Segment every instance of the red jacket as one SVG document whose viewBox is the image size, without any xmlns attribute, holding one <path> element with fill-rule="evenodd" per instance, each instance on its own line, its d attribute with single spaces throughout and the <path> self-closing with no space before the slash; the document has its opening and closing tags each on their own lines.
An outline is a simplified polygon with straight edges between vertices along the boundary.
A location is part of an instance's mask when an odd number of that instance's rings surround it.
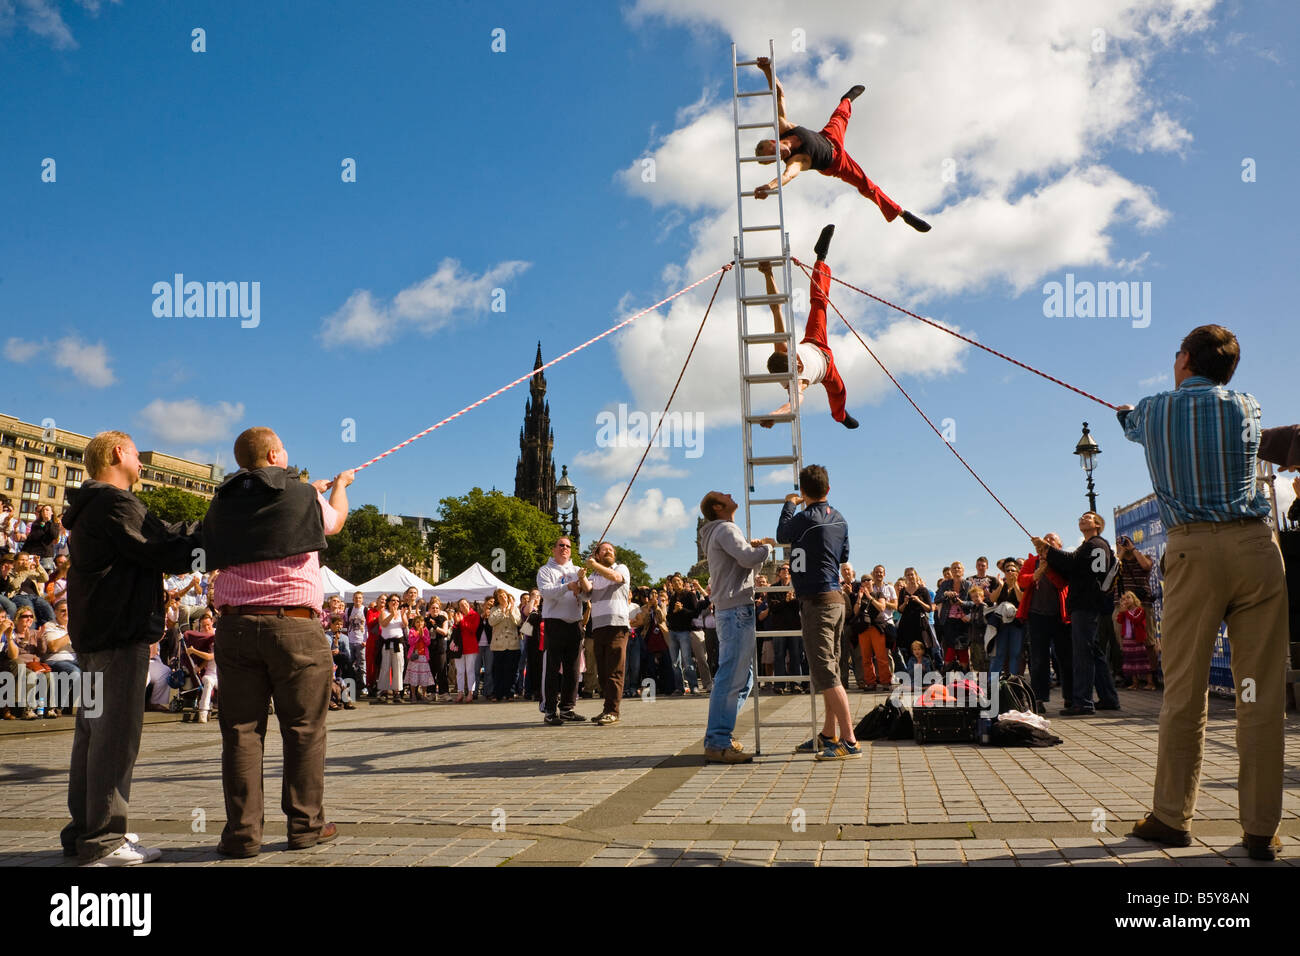
<svg viewBox="0 0 1300 956">
<path fill-rule="evenodd" d="M 1032 596 L 1035 589 L 1034 573 L 1038 560 L 1037 554 L 1031 554 L 1025 560 L 1019 573 L 1018 582 L 1023 593 L 1018 609 L 1016 619 L 1020 621 L 1027 620 Z M 1060 605 L 1059 612 L 1062 623 L 1068 624 L 1070 620 L 1066 607 L 1068 588 L 1067 580 L 1049 567 L 1045 575 L 1059 590 Z"/>
<path fill-rule="evenodd" d="M 1148 637 L 1146 626 L 1146 617 L 1145 610 L 1140 606 L 1135 608 L 1118 612 L 1121 618 L 1128 618 L 1132 623 L 1133 641 L 1140 645 L 1146 645 Z M 1123 628 L 1121 623 L 1120 628 L 1121 640 L 1123 633 Z"/>
</svg>

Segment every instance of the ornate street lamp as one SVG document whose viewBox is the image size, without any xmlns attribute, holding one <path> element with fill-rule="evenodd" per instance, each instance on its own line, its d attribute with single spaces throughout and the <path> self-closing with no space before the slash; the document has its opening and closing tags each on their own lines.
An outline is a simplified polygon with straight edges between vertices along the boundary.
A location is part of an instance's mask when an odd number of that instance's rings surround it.
<svg viewBox="0 0 1300 956">
<path fill-rule="evenodd" d="M 562 467 L 562 473 L 555 490 L 555 500 L 558 513 L 557 519 L 563 531 L 572 541 L 572 554 L 576 555 L 580 552 L 578 506 L 578 490 L 567 477 L 567 465 Z"/>
<path fill-rule="evenodd" d="M 1093 472 L 1097 462 L 1097 457 L 1101 452 L 1100 447 L 1092 437 L 1090 433 L 1088 424 L 1085 420 L 1083 424 L 1083 433 L 1073 453 L 1079 456 L 1081 466 L 1085 471 L 1087 478 L 1087 495 L 1089 502 L 1089 510 L 1096 513 L 1096 497 L 1093 480 Z"/>
</svg>

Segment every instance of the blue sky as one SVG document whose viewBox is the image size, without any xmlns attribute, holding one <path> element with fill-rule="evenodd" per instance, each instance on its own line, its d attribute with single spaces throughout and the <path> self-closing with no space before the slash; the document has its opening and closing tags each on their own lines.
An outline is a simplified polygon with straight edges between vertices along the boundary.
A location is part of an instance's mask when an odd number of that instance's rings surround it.
<svg viewBox="0 0 1300 956">
<path fill-rule="evenodd" d="M 253 423 L 275 426 L 295 460 L 319 476 L 358 464 L 530 369 L 538 339 L 548 359 L 726 262 L 735 228 L 729 53 L 732 38 L 752 56 L 774 36 L 795 122 L 818 127 L 844 87 L 864 81 L 846 145 L 882 188 L 935 225 L 920 237 L 838 184 L 807 174 L 785 192 L 792 248 L 806 259 L 821 222 L 839 225 L 830 261 L 836 272 L 1118 404 L 1166 387 L 1179 338 L 1197 324 L 1218 320 L 1238 332 L 1244 355 L 1235 383 L 1261 400 L 1266 425 L 1292 422 L 1297 189 L 1297 13 L 1286 3 L 1157 2 L 935 4 L 882 3 L 846 17 L 837 5 L 649 0 L 623 5 L 497 3 L 250 5 L 0 1 L 0 325 L 11 387 L 3 411 L 85 433 L 125 426 L 144 447 L 229 461 L 233 436 Z M 1072 450 L 1086 418 L 1104 450 L 1096 477 L 1103 514 L 1150 492 L 1139 448 L 1124 441 L 1109 410 L 836 288 L 833 298 L 882 353 L 932 419 L 952 418 L 957 448 L 1031 530 L 1073 534 L 1084 482 Z M 852 342 L 833 340 L 860 430 L 845 432 L 817 397 L 805 412 L 805 460 L 829 467 L 835 502 L 851 522 L 854 564 L 917 565 L 928 580 L 949 560 L 1027 552 L 1029 544 Z M 593 539 L 640 451 L 597 447 L 599 413 L 618 407 L 655 412 L 668 396 L 713 283 L 547 372 L 557 455 L 579 487 L 585 539 Z M 653 454 L 610 536 L 641 550 L 656 573 L 692 564 L 696 502 L 711 487 L 741 493 L 733 285 L 726 281 L 676 407 L 705 422 L 699 458 L 678 447 Z M 526 388 L 521 386 L 358 475 L 351 500 L 433 515 L 439 498 L 478 486 L 511 490 Z M 1044 317 L 1044 282 L 1075 280 L 1151 282 L 1151 321 Z M 152 286 L 181 272 L 190 280 L 260 282 L 260 320 L 154 316 Z M 191 52 L 193 28 L 206 30 L 206 53 Z M 341 182 L 341 162 L 356 160 L 356 183 Z M 655 181 L 641 181 L 642 158 L 657 161 Z M 44 158 L 55 159 L 56 182 L 41 182 Z M 505 311 L 491 311 L 492 289 L 505 289 Z M 356 420 L 355 443 L 342 441 L 344 418 Z M 1256 182 L 1242 182 L 1244 159 L 1255 160 Z M 495 28 L 505 30 L 505 52 L 491 51 Z"/>
</svg>

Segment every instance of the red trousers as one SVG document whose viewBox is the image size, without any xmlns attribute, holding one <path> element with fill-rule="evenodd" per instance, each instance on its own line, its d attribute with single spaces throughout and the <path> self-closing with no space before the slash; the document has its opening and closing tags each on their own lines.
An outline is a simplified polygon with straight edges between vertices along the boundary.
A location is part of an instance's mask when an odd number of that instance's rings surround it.
<svg viewBox="0 0 1300 956">
<path fill-rule="evenodd" d="M 828 346 L 826 314 L 831 271 L 824 261 L 818 261 L 814 268 L 810 286 L 810 310 L 802 343 L 813 344 L 826 355 L 827 370 L 822 382 L 827 393 L 832 415 L 835 421 L 842 422 L 846 415 L 846 388 L 836 367 L 833 354 Z"/>
<path fill-rule="evenodd" d="M 886 220 L 891 221 L 901 214 L 903 208 L 874 184 L 855 161 L 850 157 L 844 147 L 844 136 L 851 113 L 851 101 L 845 98 L 840 103 L 821 132 L 835 147 L 835 156 L 829 169 L 821 171 L 823 175 L 832 176 L 854 187 L 865 197 L 877 204 Z"/>
<path fill-rule="evenodd" d="M 969 670 L 970 664 L 970 656 L 969 649 L 958 649 L 951 647 L 945 648 L 944 659 L 944 664 L 950 663 L 955 660 L 959 661 L 963 667 Z"/>
</svg>

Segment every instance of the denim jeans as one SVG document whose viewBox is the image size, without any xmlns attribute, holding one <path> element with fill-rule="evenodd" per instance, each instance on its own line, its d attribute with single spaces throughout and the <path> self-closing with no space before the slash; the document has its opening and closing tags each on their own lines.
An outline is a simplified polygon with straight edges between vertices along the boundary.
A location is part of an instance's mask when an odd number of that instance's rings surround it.
<svg viewBox="0 0 1300 956">
<path fill-rule="evenodd" d="M 698 677 L 695 669 L 692 642 L 692 635 L 690 631 L 669 631 L 670 639 L 669 643 L 670 653 L 675 669 L 679 669 L 683 691 L 688 685 L 693 692 L 698 690 Z"/>
<path fill-rule="evenodd" d="M 13 596 L 11 603 L 17 607 L 25 607 L 34 613 L 37 627 L 55 620 L 55 616 L 52 606 L 44 598 L 36 597 L 24 593 L 20 593 Z"/>
<path fill-rule="evenodd" d="M 996 637 L 989 668 L 992 673 L 1001 674 L 1009 674 L 1014 673 L 1018 665 L 1023 643 L 1023 626 L 1021 621 L 1013 620 L 1002 625 Z"/>
<path fill-rule="evenodd" d="M 1053 651 L 1055 647 L 1063 701 L 1066 707 L 1073 705 L 1074 682 L 1072 666 L 1065 666 L 1062 661 L 1071 662 L 1070 630 L 1068 625 L 1063 624 L 1055 614 L 1049 615 L 1030 612 L 1029 617 L 1030 659 L 1030 670 L 1031 686 L 1038 701 L 1045 705 L 1051 700 L 1051 663 Z"/>
<path fill-rule="evenodd" d="M 478 661 L 482 674 L 480 685 L 481 697 L 492 698 L 495 694 L 495 685 L 493 669 L 493 653 L 486 642 L 480 641 L 479 648 Z"/>
<path fill-rule="evenodd" d="M 737 607 L 716 611 L 716 616 L 719 650 L 719 663 L 710 700 L 705 745 L 708 749 L 725 750 L 731 746 L 732 735 L 740 712 L 753 687 L 754 679 L 754 651 L 756 640 L 756 612 L 752 603 L 748 602 Z"/>
<path fill-rule="evenodd" d="M 800 675 L 804 673 L 803 664 L 803 641 L 801 636 L 773 638 L 774 672 L 775 676 Z M 788 688 L 799 685 L 784 685 Z"/>
<path fill-rule="evenodd" d="M 1072 645 L 1074 706 L 1091 710 L 1094 706 L 1093 699 L 1094 686 L 1101 705 L 1105 707 L 1117 707 L 1119 702 L 1109 664 L 1097 643 L 1097 630 L 1100 612 L 1093 610 L 1071 610 L 1071 635 Z"/>
<path fill-rule="evenodd" d="M 626 645 L 626 653 L 624 690 L 624 696 L 638 696 L 640 692 L 642 650 L 644 642 L 642 637 L 633 629 Z"/>
</svg>

